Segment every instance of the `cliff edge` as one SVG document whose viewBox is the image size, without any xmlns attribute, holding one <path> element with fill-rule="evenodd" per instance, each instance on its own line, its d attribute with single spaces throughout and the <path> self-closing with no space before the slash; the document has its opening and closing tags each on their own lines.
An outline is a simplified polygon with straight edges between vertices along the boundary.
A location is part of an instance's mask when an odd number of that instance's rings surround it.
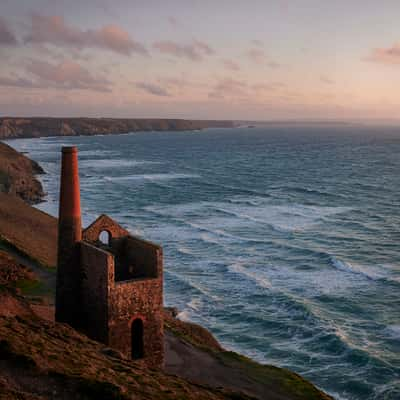
<svg viewBox="0 0 400 400">
<path fill-rule="evenodd" d="M 44 195 L 43 189 L 41 184 L 35 177 L 36 174 L 43 174 L 44 172 L 39 164 L 13 149 L 13 148 L 4 143 L 0 142 L 0 192 L 14 195 L 19 197 L 30 204 L 34 204 L 39 202 L 43 199 Z"/>
</svg>

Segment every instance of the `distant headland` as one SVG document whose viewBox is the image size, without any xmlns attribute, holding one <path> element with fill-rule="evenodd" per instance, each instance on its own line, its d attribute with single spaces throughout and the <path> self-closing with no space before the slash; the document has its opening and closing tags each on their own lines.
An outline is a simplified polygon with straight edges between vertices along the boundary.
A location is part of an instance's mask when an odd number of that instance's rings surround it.
<svg viewBox="0 0 400 400">
<path fill-rule="evenodd" d="M 27 138 L 55 136 L 107 135 L 128 133 L 139 131 L 177 131 L 198 130 L 210 128 L 231 128 L 238 125 L 234 121 L 222 120 L 198 120 L 176 119 L 147 119 L 143 118 L 133 119 L 103 118 L 63 118 L 41 117 L 2 117 L 0 120 L 0 139 Z"/>
</svg>

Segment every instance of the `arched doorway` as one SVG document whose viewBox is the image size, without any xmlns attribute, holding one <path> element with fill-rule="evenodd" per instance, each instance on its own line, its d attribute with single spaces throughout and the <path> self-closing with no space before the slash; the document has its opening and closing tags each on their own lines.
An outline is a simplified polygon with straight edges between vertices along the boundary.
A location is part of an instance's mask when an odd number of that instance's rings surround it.
<svg viewBox="0 0 400 400">
<path fill-rule="evenodd" d="M 101 232 L 99 236 L 99 241 L 108 246 L 110 245 L 110 243 L 111 235 L 109 231 L 104 230 L 104 231 Z"/>
<path fill-rule="evenodd" d="M 144 352 L 143 329 L 143 321 L 139 318 L 137 318 L 132 322 L 131 327 L 131 358 L 134 359 L 140 359 L 144 357 Z"/>
</svg>

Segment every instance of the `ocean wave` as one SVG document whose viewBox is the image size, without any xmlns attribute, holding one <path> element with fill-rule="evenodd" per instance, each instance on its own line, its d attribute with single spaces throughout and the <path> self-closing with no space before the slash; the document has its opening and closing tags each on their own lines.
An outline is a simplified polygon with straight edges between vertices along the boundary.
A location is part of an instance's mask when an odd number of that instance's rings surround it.
<svg viewBox="0 0 400 400">
<path fill-rule="evenodd" d="M 108 181 L 115 181 L 119 182 L 128 181 L 160 181 L 180 179 L 187 179 L 200 178 L 200 175 L 191 174 L 175 173 L 161 173 L 159 174 L 137 174 L 122 176 L 114 176 L 116 177 L 108 176 L 104 176 L 104 179 Z"/>
<path fill-rule="evenodd" d="M 280 190 L 284 192 L 289 191 L 302 194 L 312 195 L 320 197 L 326 197 L 340 198 L 344 198 L 348 197 L 344 195 L 339 193 L 333 193 L 313 188 L 302 187 L 298 186 L 287 186 L 285 187 L 277 187 L 276 189 Z"/>
<path fill-rule="evenodd" d="M 400 340 L 400 325 L 389 325 L 384 329 L 383 333 L 391 338 L 391 339 Z"/>
<path fill-rule="evenodd" d="M 106 169 L 126 167 L 130 167 L 142 165 L 160 164 L 156 162 L 144 160 L 139 160 L 117 159 L 86 159 L 80 160 L 79 165 L 81 169 L 90 168 L 102 169 Z"/>
<path fill-rule="evenodd" d="M 393 283 L 400 283 L 398 278 L 389 276 L 389 271 L 385 271 L 377 266 L 368 266 L 356 264 L 341 260 L 333 256 L 330 256 L 330 260 L 332 265 L 337 269 L 344 272 L 353 274 L 361 276 L 366 279 L 374 281 L 385 281 Z"/>
<path fill-rule="evenodd" d="M 219 211 L 241 219 L 247 220 L 253 223 L 262 224 L 268 226 L 277 231 L 284 232 L 298 231 L 310 228 L 320 223 L 325 217 L 349 211 L 349 207 L 338 207 L 310 206 L 299 204 L 288 204 L 280 205 L 272 204 L 266 200 L 262 203 L 258 197 L 256 200 L 249 199 L 247 204 L 211 203 L 209 207 L 213 207 Z"/>
<path fill-rule="evenodd" d="M 79 150 L 79 155 L 85 157 L 106 156 L 104 155 L 110 156 L 108 157 L 114 156 L 118 157 L 119 153 L 115 151 L 111 150 Z"/>
<path fill-rule="evenodd" d="M 233 273 L 241 275 L 246 277 L 253 281 L 259 286 L 266 289 L 271 289 L 272 285 L 270 281 L 265 277 L 261 277 L 256 271 L 253 271 L 248 268 L 244 267 L 244 263 L 235 263 L 228 266 L 228 270 Z"/>
<path fill-rule="evenodd" d="M 201 307 L 202 307 L 203 303 L 200 298 L 196 297 L 193 297 L 187 304 L 187 306 L 195 311 L 200 311 Z"/>
<path fill-rule="evenodd" d="M 169 271 L 164 273 L 167 274 L 165 275 L 171 276 L 177 281 L 183 284 L 187 287 L 193 290 L 199 294 L 205 297 L 214 301 L 221 301 L 220 297 L 212 293 L 202 285 L 198 283 L 195 279 L 191 279 L 186 276 L 183 276 L 185 275 L 174 272 Z"/>
<path fill-rule="evenodd" d="M 221 240 L 220 240 L 214 236 L 206 233 L 202 233 L 201 235 L 200 233 L 200 239 L 204 242 L 217 245 L 222 245 Z"/>
<path fill-rule="evenodd" d="M 193 255 L 193 252 L 189 249 L 185 247 L 181 246 L 178 246 L 177 249 L 177 251 L 183 254 L 188 255 Z"/>
</svg>

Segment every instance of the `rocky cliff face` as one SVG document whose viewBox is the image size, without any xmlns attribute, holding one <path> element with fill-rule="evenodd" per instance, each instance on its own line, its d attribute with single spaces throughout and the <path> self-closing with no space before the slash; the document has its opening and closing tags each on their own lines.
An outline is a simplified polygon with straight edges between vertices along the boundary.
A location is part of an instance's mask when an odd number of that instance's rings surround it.
<svg viewBox="0 0 400 400">
<path fill-rule="evenodd" d="M 179 131 L 188 130 L 195 130 L 213 127 L 227 128 L 235 126 L 232 121 L 208 121 L 173 119 L 122 119 L 100 118 L 6 118 L 0 118 L 0 139 L 41 137 L 48 136 L 66 136 L 85 135 L 108 134 L 119 134 L 140 131 L 166 131 L 175 130 Z"/>
<path fill-rule="evenodd" d="M 16 195 L 31 204 L 33 204 L 41 201 L 44 196 L 42 185 L 35 177 L 35 175 L 44 173 L 43 169 L 36 163 L 4 143 L 0 143 L 0 192 Z"/>
</svg>

